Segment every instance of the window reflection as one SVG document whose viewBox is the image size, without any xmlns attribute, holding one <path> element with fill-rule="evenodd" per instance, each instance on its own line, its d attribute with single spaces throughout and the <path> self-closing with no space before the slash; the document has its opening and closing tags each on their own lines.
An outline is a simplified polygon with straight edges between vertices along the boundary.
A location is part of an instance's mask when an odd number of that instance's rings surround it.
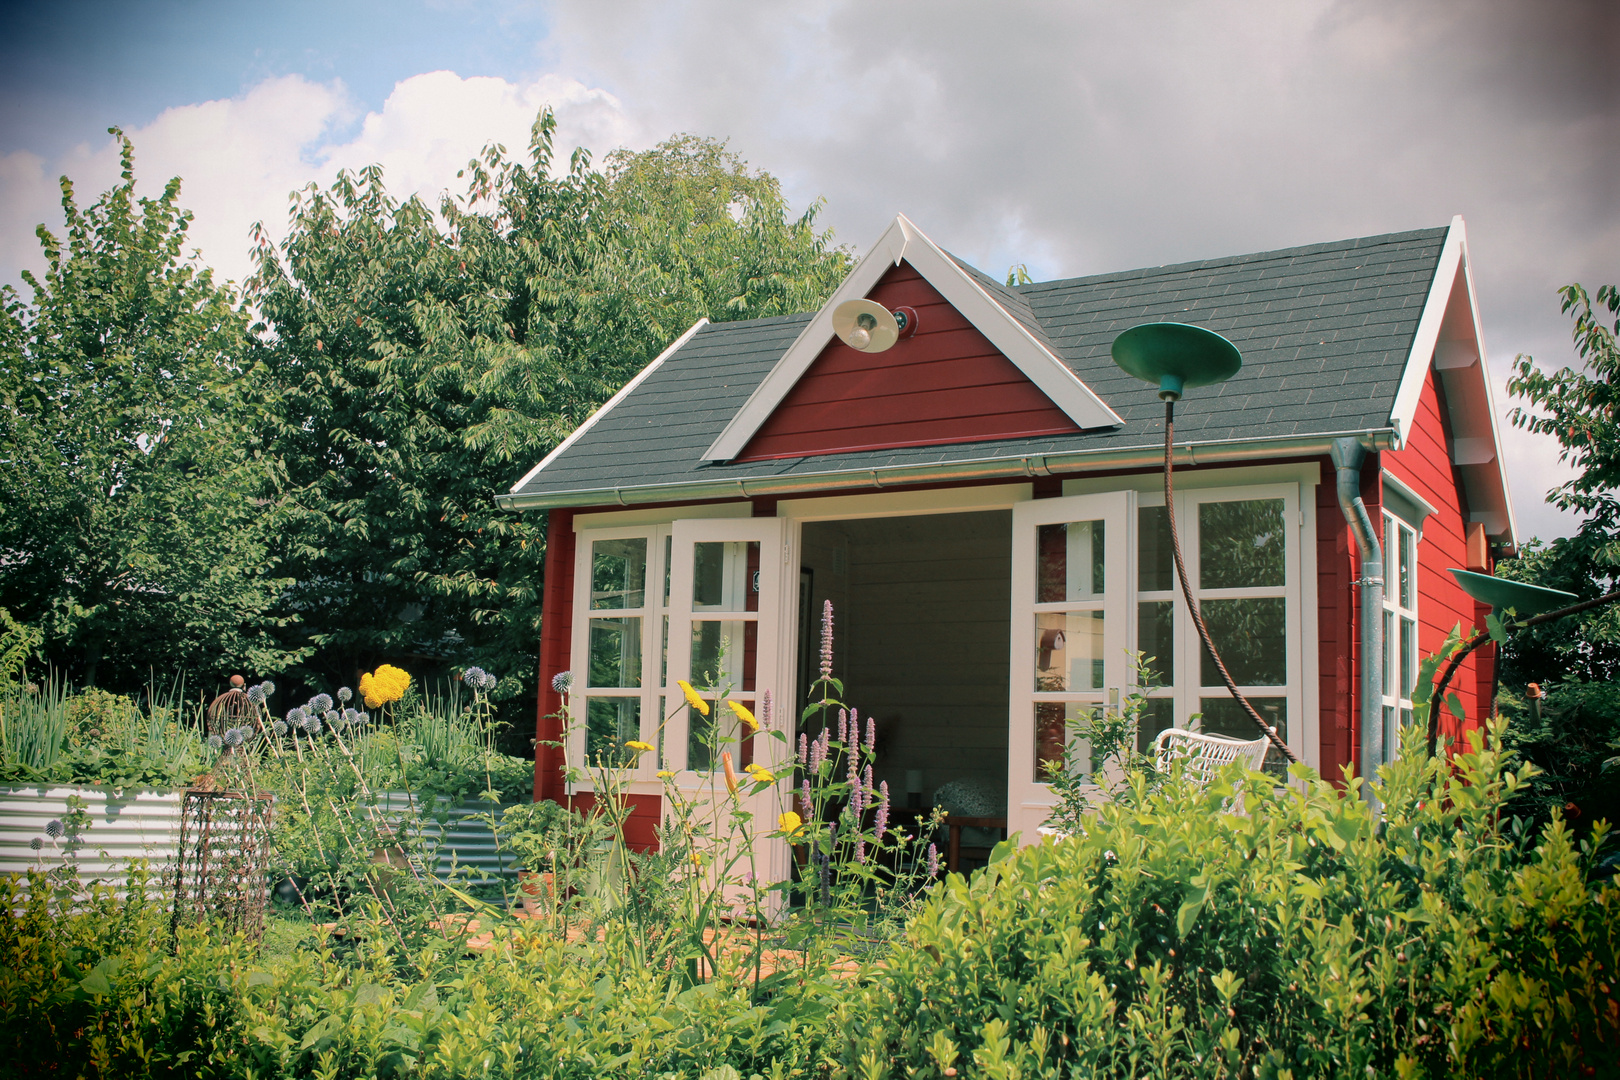
<svg viewBox="0 0 1620 1080">
<path fill-rule="evenodd" d="M 592 545 L 591 609 L 639 608 L 644 606 L 647 541 L 644 537 L 596 541 Z"/>
<path fill-rule="evenodd" d="M 1286 585 L 1283 499 L 1199 503 L 1199 582 L 1202 589 L 1272 587 Z"/>
</svg>

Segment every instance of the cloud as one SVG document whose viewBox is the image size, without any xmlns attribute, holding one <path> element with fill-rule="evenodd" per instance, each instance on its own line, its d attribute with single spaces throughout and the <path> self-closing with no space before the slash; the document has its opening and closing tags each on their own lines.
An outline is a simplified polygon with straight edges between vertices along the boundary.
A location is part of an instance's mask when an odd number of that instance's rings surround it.
<svg viewBox="0 0 1620 1080">
<path fill-rule="evenodd" d="M 261 220 L 275 237 L 283 235 L 291 192 L 313 181 L 327 184 L 341 170 L 381 164 L 391 193 L 401 198 L 417 192 L 434 205 L 442 191 L 461 189 L 455 174 L 490 141 L 520 154 L 526 151 L 531 125 L 547 103 L 558 115 L 562 161 L 575 144 L 609 149 L 639 141 L 639 131 L 613 96 L 568 78 L 548 74 L 522 83 L 438 71 L 414 76 L 398 83 L 380 110 L 361 115 L 341 82 L 315 83 L 296 75 L 265 80 L 238 97 L 170 108 L 144 127 L 127 131 L 135 146 L 138 193 L 155 196 L 171 176 L 183 177 L 181 204 L 195 213 L 189 239 L 220 277 L 240 281 L 249 273 L 250 225 Z M 33 232 L 40 222 L 57 231 L 62 222 L 56 176 L 70 175 L 81 206 L 118 181 L 117 146 L 109 139 L 95 146 L 82 145 L 55 163 L 22 151 L 0 156 L 0 280 L 15 281 L 19 269 L 43 267 Z"/>
</svg>

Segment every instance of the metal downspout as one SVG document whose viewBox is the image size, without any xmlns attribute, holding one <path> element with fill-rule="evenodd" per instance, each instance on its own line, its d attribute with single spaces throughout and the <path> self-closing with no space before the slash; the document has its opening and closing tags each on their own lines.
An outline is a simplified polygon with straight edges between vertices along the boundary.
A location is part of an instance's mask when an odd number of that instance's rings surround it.
<svg viewBox="0 0 1620 1080">
<path fill-rule="evenodd" d="M 1378 767 L 1387 760 L 1382 709 L 1384 643 L 1383 639 L 1384 557 L 1378 536 L 1360 494 L 1362 465 L 1367 451 L 1357 437 L 1336 438 L 1329 451 L 1337 474 L 1336 495 L 1345 518 L 1354 533 L 1362 558 L 1358 615 L 1361 628 L 1360 756 L 1364 798 L 1376 809 L 1379 804 L 1371 789 Z"/>
</svg>

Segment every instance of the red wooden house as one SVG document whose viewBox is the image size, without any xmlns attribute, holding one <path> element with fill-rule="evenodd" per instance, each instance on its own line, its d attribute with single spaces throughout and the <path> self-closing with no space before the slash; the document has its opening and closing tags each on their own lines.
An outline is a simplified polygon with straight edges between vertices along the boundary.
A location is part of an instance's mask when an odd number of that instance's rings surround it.
<svg viewBox="0 0 1620 1080">
<path fill-rule="evenodd" d="M 952 257 L 899 217 L 820 311 L 791 317 L 693 326 L 503 497 L 510 510 L 549 513 L 541 657 L 540 739 L 556 739 L 554 674 L 575 672 L 576 758 L 638 738 L 661 746 L 636 767 L 637 841 L 650 842 L 666 768 L 678 784 L 699 785 L 714 767 L 707 721 L 677 706 L 676 679 L 725 683 L 757 712 L 767 691 L 777 703 L 771 723 L 790 734 L 816 666 L 821 603 L 833 600 L 838 626 L 835 666 L 850 701 L 879 722 L 880 779 L 925 805 L 943 783 L 967 779 L 1004 794 L 1010 828 L 1031 839 L 1051 800 L 1037 762 L 1052 757 L 1067 721 L 1133 684 L 1132 650 L 1153 657 L 1142 741 L 1199 713 L 1204 730 L 1253 737 L 1201 650 L 1169 564 L 1161 474 L 1163 410 L 1153 387 L 1119 371 L 1108 350 L 1120 331 L 1151 320 L 1193 323 L 1226 335 L 1245 356 L 1237 377 L 1187 395 L 1177 416 L 1177 520 L 1199 601 L 1233 674 L 1302 759 L 1328 777 L 1367 772 L 1392 755 L 1422 653 L 1436 650 L 1453 624 L 1482 625 L 1485 613 L 1445 573 L 1450 566 L 1485 570 L 1515 536 L 1462 225 L 1008 288 Z M 857 351 L 834 335 L 833 309 L 856 297 L 915 312 L 910 334 L 883 353 Z M 1377 610 L 1363 610 L 1363 562 L 1344 506 L 1358 494 L 1380 535 L 1387 589 Z M 1471 723 L 1481 718 L 1493 663 L 1485 649 L 1467 661 L 1457 685 Z M 563 795 L 560 755 L 541 750 L 536 797 Z M 1383 685 L 1361 688 L 1363 628 L 1383 661 Z"/>
</svg>

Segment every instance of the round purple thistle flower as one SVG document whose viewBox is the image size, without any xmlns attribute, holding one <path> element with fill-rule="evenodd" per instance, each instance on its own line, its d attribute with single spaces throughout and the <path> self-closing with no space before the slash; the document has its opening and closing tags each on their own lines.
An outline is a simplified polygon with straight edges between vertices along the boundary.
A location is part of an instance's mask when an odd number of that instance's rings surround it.
<svg viewBox="0 0 1620 1080">
<path fill-rule="evenodd" d="M 246 692 L 248 698 L 256 704 L 262 704 L 265 702 L 266 694 L 263 688 L 262 684 L 250 687 Z"/>
<path fill-rule="evenodd" d="M 551 685 L 554 692 L 560 695 L 569 694 L 574 678 L 572 671 L 563 671 L 556 674 L 552 680 Z"/>
<path fill-rule="evenodd" d="M 223 746 L 223 738 L 216 734 L 208 736 L 207 741 L 209 746 L 216 751 L 220 750 Z"/>
<path fill-rule="evenodd" d="M 329 724 L 335 724 L 340 715 L 334 710 L 329 708 L 323 712 L 323 719 Z"/>
<path fill-rule="evenodd" d="M 341 715 L 343 720 L 346 725 L 353 725 L 358 723 L 360 713 L 353 709 L 345 708 Z"/>
<path fill-rule="evenodd" d="M 321 719 L 312 716 L 307 718 L 305 726 L 306 732 L 312 736 L 321 734 L 323 729 L 322 723 Z"/>
<path fill-rule="evenodd" d="M 287 711 L 285 720 L 288 725 L 297 726 L 301 725 L 305 715 L 306 715 L 302 707 L 295 707 Z"/>
<path fill-rule="evenodd" d="M 875 839 L 881 843 L 887 830 L 889 812 L 890 808 L 890 796 L 888 784 L 886 780 L 879 785 L 879 799 L 875 821 Z"/>
<path fill-rule="evenodd" d="M 486 693 L 493 690 L 498 682 L 498 678 L 492 674 L 486 673 L 484 676 L 482 688 Z"/>
<path fill-rule="evenodd" d="M 318 713 L 324 713 L 332 709 L 333 705 L 333 700 L 330 695 L 322 693 L 315 696 L 310 703 L 314 706 L 314 710 Z"/>
<path fill-rule="evenodd" d="M 471 666 L 464 670 L 461 677 L 464 682 L 476 690 L 483 690 L 483 683 L 486 673 L 481 667 Z"/>
<path fill-rule="evenodd" d="M 52 819 L 45 824 L 44 831 L 53 840 L 61 838 L 65 833 L 65 828 L 62 822 L 57 819 Z"/>
<path fill-rule="evenodd" d="M 370 720 L 369 713 L 361 709 L 357 715 L 357 722 L 361 725 L 369 724 Z"/>
<path fill-rule="evenodd" d="M 228 747 L 235 748 L 241 745 L 245 740 L 245 734 L 243 730 L 239 728 L 231 728 L 226 731 L 223 736 L 223 742 Z"/>
<path fill-rule="evenodd" d="M 821 678 L 826 679 L 831 677 L 833 658 L 833 602 L 829 599 L 824 602 L 822 622 L 822 631 L 820 665 Z"/>
<path fill-rule="evenodd" d="M 264 680 L 259 685 L 266 697 L 274 694 L 276 689 L 275 684 L 269 680 Z"/>
<path fill-rule="evenodd" d="M 345 686 L 338 689 L 337 693 L 337 697 L 340 702 L 346 703 L 351 700 L 353 696 L 353 692 L 351 688 Z"/>
<path fill-rule="evenodd" d="M 804 768 L 808 766 L 809 758 L 809 741 L 807 733 L 800 732 L 798 747 L 798 759 L 800 767 Z"/>
<path fill-rule="evenodd" d="M 929 879 L 937 878 L 940 870 L 939 855 L 936 844 L 930 843 L 927 850 L 927 861 L 926 868 Z"/>
<path fill-rule="evenodd" d="M 866 723 L 864 744 L 866 750 L 869 754 L 875 752 L 875 723 L 872 717 L 868 716 Z"/>
<path fill-rule="evenodd" d="M 30 839 L 29 845 L 32 850 L 38 851 L 42 849 L 45 843 L 37 836 Z"/>
<path fill-rule="evenodd" d="M 278 736 L 284 736 L 290 728 L 284 720 L 275 720 L 272 725 L 273 732 Z"/>
</svg>

